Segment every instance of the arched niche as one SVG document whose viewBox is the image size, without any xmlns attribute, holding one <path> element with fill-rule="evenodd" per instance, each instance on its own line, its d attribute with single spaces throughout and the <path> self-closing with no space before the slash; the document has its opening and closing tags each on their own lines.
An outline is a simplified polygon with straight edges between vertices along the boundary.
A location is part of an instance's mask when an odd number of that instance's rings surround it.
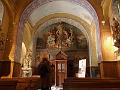
<svg viewBox="0 0 120 90">
<path fill-rule="evenodd" d="M 68 56 L 68 60 L 71 60 L 74 64 L 74 66 L 79 67 L 75 65 L 79 64 L 78 63 L 80 59 L 86 58 L 87 60 L 87 67 L 90 67 L 91 63 L 91 58 L 93 61 L 93 57 L 96 57 L 92 55 L 95 55 L 95 53 L 92 53 L 92 48 L 94 48 L 91 43 L 92 43 L 90 39 L 88 38 L 91 38 L 90 34 L 88 34 L 87 30 L 89 29 L 87 28 L 85 28 L 79 23 L 81 22 L 77 22 L 71 19 L 63 18 L 54 18 L 54 19 L 46 21 L 45 23 L 40 26 L 39 27 L 34 34 L 33 41 L 34 54 L 35 54 L 34 56 L 38 56 L 37 57 L 34 58 L 38 59 L 36 58 L 39 56 L 40 57 L 39 60 L 34 61 L 36 62 L 35 65 L 36 67 L 37 65 L 44 56 L 43 55 L 45 52 L 50 55 L 48 56 L 47 56 L 50 60 L 54 60 L 55 58 L 54 56 L 61 50 L 57 48 L 59 47 L 54 46 L 49 48 L 47 44 L 46 45 L 47 41 L 46 40 L 48 39 L 48 35 L 51 30 L 51 29 L 54 30 L 52 32 L 56 31 L 55 30 L 51 28 L 53 28 L 57 27 L 60 23 L 65 23 L 66 26 L 63 26 L 68 29 L 68 33 L 70 28 L 71 28 L 72 32 L 74 32 L 73 38 L 75 38 L 75 39 L 73 42 L 72 40 L 73 46 L 69 47 L 62 46 L 62 51 L 66 52 Z M 82 43 L 85 43 L 85 45 L 81 46 L 82 45 L 79 41 L 78 39 L 79 39 L 82 38 L 81 40 L 86 40 Z M 36 42 L 37 44 L 37 41 L 39 44 L 36 48 Z M 40 41 L 38 42 L 37 39 L 40 39 Z M 97 67 L 97 63 L 96 61 L 96 65 Z M 88 29 L 86 30 L 84 29 Z M 56 36 L 55 34 L 54 36 Z M 77 36 L 77 40 L 76 38 Z M 69 68 L 69 64 L 68 67 Z M 71 69 L 67 69 L 69 70 Z M 45 35 L 47 36 L 44 36 Z M 76 42 L 78 43 L 75 43 Z M 89 74 L 90 76 L 90 73 Z"/>
<path fill-rule="evenodd" d="M 22 39 L 23 30 L 25 29 L 23 29 L 25 21 L 28 20 L 33 11 L 39 7 L 40 7 L 45 4 L 52 2 L 54 2 L 54 0 L 49 0 L 51 1 L 45 0 L 44 1 L 38 0 L 34 0 L 34 1 L 30 3 L 32 4 L 29 4 L 23 12 L 21 17 L 20 19 L 19 28 L 17 34 L 17 45 L 15 53 L 15 61 L 18 62 L 19 62 L 20 58 L 21 46 L 22 40 L 23 38 Z M 98 62 L 100 62 L 102 59 L 101 49 L 100 38 L 99 25 L 98 18 L 96 13 L 94 9 L 89 3 L 87 0 L 76 0 L 78 1 L 74 0 L 65 0 L 66 2 L 70 2 L 80 6 L 86 10 L 92 17 L 94 21 L 93 21 L 95 25 L 96 35 L 95 34 L 96 40 L 96 45 L 95 43 L 96 47 L 96 54 Z"/>
<path fill-rule="evenodd" d="M 5 34 L 2 32 L 4 32 L 3 29 L 3 25 L 2 24 L 4 12 L 4 7 L 1 0 L 0 1 L 0 60 L 2 57 L 5 45 Z"/>
<path fill-rule="evenodd" d="M 1 1 L 1 0 L 0 1 L 0 24 L 1 26 L 2 22 L 4 11 L 4 7 Z"/>
<path fill-rule="evenodd" d="M 20 63 L 23 64 L 23 59 L 25 58 L 26 52 L 27 52 L 26 47 L 23 41 L 22 44 L 22 48 L 21 55 L 21 59 Z"/>
</svg>

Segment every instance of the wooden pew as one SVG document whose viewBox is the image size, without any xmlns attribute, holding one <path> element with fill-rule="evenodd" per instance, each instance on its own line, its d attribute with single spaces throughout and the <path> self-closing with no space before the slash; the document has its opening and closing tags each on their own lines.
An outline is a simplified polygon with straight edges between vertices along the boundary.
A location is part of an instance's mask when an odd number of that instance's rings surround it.
<svg viewBox="0 0 120 90">
<path fill-rule="evenodd" d="M 17 78 L 13 77 L 15 78 L 10 78 L 0 79 L 0 90 L 37 90 L 40 86 L 40 77 L 24 77 L 26 78 L 18 77 L 20 78 L 16 77 Z"/>
<path fill-rule="evenodd" d="M 40 77 L 27 77 L 23 78 L 14 78 L 12 79 L 19 81 L 17 83 L 16 90 L 37 90 L 39 88 L 40 82 L 39 84 L 40 80 Z"/>
<path fill-rule="evenodd" d="M 17 80 L 13 80 L 8 78 L 9 79 L 0 79 L 0 90 L 16 90 Z"/>
<path fill-rule="evenodd" d="M 99 79 L 85 78 L 67 78 L 63 84 L 63 90 L 120 90 L 120 79 Z"/>
</svg>

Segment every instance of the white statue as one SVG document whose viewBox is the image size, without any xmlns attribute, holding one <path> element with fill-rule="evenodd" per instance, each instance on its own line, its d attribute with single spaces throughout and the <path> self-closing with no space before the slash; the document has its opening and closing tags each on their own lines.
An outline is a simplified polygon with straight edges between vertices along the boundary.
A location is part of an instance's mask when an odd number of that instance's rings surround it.
<svg viewBox="0 0 120 90">
<path fill-rule="evenodd" d="M 32 55 L 32 51 L 29 49 L 28 49 L 23 62 L 24 62 L 23 65 L 23 67 L 28 68 L 32 67 L 31 66 Z"/>
<path fill-rule="evenodd" d="M 29 49 L 28 49 L 24 59 L 22 60 L 24 60 L 23 63 L 24 61 L 23 66 L 22 68 L 23 72 L 22 76 L 25 77 L 30 77 L 32 74 L 31 62 L 32 60 L 32 51 Z"/>
</svg>

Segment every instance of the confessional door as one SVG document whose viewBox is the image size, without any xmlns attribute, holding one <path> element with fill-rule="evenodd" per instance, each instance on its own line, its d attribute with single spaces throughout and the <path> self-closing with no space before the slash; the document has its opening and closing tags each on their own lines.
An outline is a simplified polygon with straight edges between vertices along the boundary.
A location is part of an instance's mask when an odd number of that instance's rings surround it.
<svg viewBox="0 0 120 90">
<path fill-rule="evenodd" d="M 55 60 L 55 82 L 56 86 L 59 86 L 63 84 L 61 83 L 63 83 L 65 78 L 67 78 L 67 60 Z"/>
</svg>

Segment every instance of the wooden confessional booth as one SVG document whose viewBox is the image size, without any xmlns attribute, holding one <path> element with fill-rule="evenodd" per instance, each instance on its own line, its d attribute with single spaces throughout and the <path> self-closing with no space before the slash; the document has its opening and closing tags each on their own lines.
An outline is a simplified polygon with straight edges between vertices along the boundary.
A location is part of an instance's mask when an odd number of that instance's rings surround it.
<svg viewBox="0 0 120 90">
<path fill-rule="evenodd" d="M 55 67 L 55 85 L 58 86 L 63 85 L 61 84 L 65 81 L 63 80 L 67 78 L 67 56 L 64 52 L 60 51 L 56 56 L 56 57 L 55 61 L 54 59 L 52 63 L 54 63 Z"/>
</svg>

